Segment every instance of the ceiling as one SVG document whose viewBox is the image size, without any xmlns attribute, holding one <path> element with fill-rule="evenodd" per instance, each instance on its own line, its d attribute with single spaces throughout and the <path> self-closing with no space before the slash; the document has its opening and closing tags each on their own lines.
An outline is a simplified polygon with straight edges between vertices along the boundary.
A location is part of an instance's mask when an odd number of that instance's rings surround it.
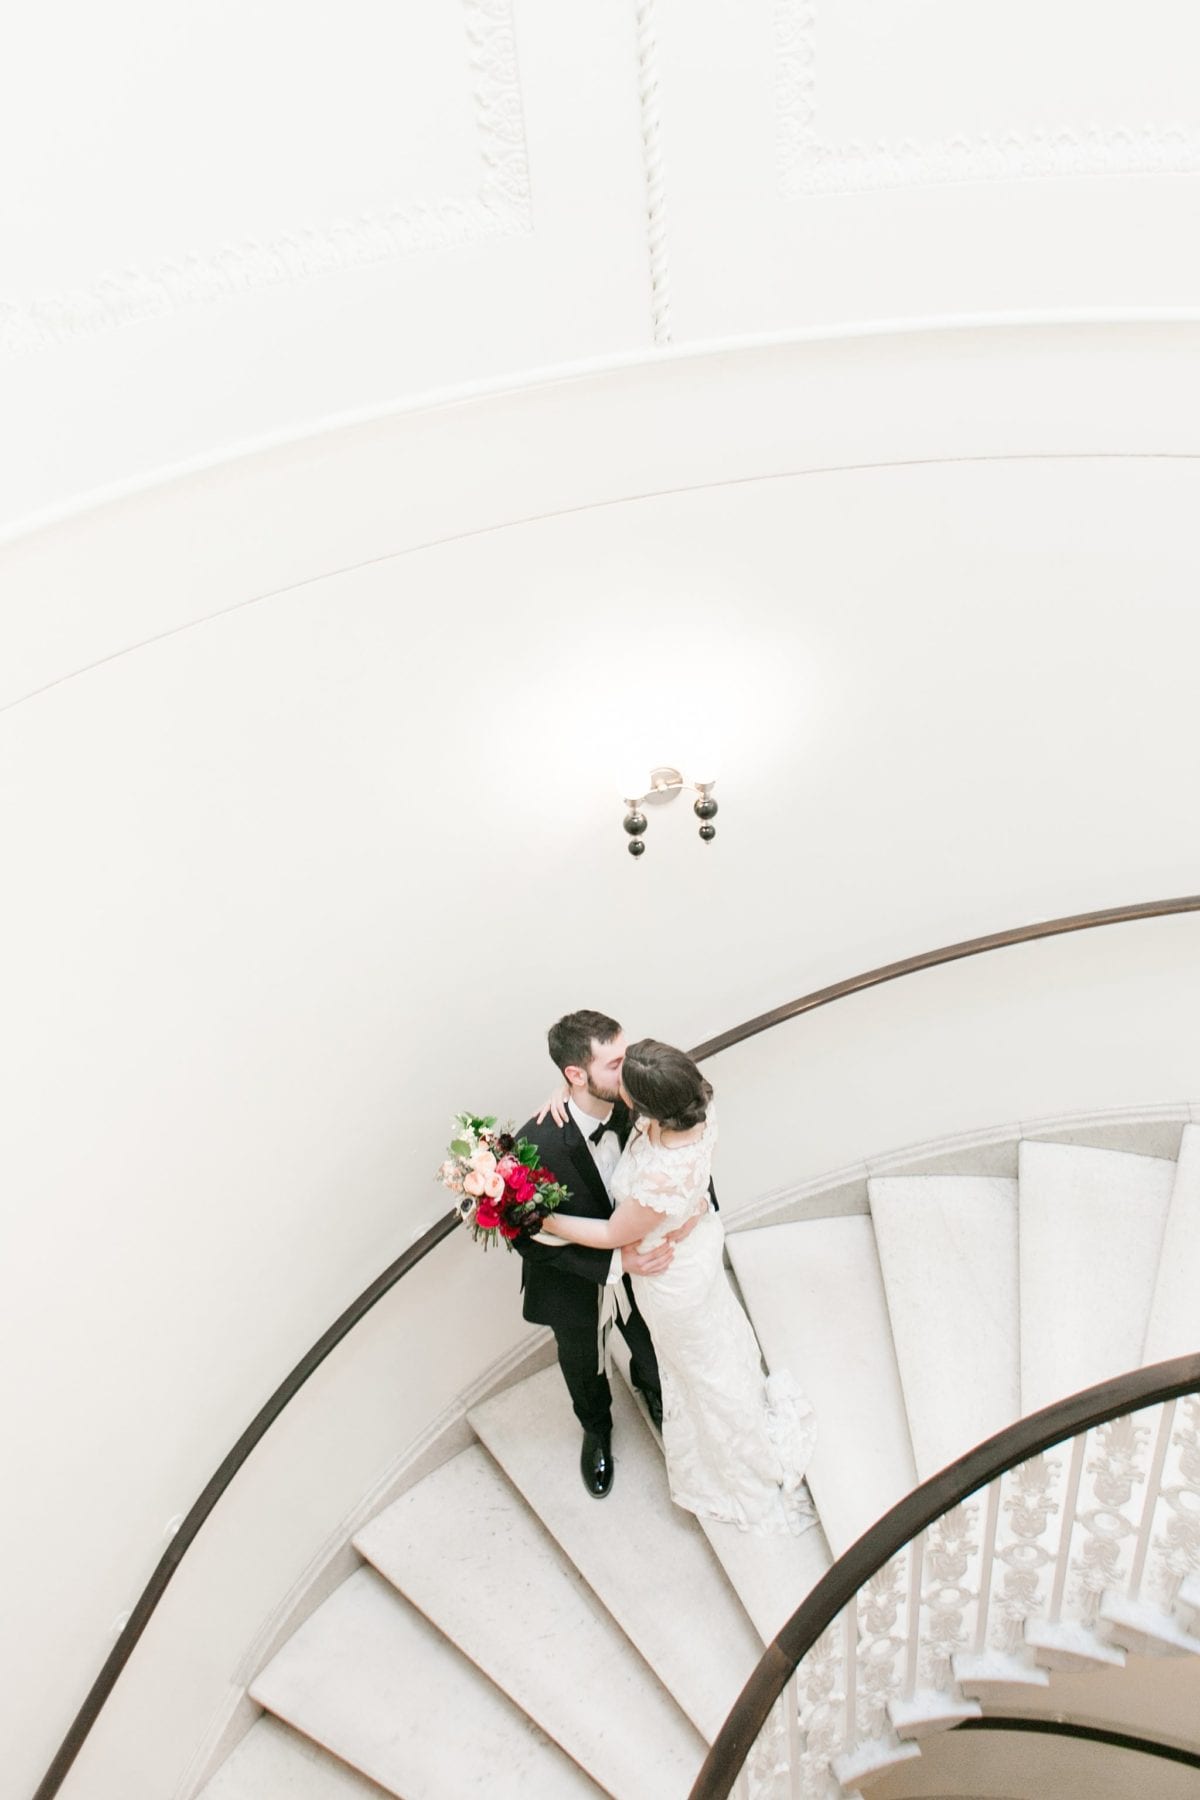
<svg viewBox="0 0 1200 1800">
<path fill-rule="evenodd" d="M 178 468 L 359 413 L 562 368 L 853 322 L 1194 307 L 1200 299 L 1200 239 L 1194 228 L 1200 109 L 1194 80 L 1200 21 L 1185 0 L 1145 0 L 1136 21 L 1114 0 L 1024 1 L 966 12 L 956 0 L 754 0 L 733 10 L 709 0 L 641 0 L 579 12 L 550 0 L 469 0 L 399 7 L 349 0 L 333 14 L 271 0 L 190 8 L 117 0 L 106 8 L 28 9 L 14 22 L 0 81 L 0 156 L 22 179 L 7 191 L 0 270 L 0 369 L 7 426 L 0 469 L 0 526 L 14 526 Z"/>
</svg>

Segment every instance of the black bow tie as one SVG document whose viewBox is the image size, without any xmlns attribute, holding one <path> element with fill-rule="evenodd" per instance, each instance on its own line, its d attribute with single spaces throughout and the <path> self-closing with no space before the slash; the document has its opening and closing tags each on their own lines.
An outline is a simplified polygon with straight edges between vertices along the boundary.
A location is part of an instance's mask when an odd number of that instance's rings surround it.
<svg viewBox="0 0 1200 1800">
<path fill-rule="evenodd" d="M 610 1120 L 600 1123 L 589 1135 L 589 1142 L 594 1145 L 598 1146 L 604 1133 L 612 1128 L 610 1116 Z"/>
</svg>

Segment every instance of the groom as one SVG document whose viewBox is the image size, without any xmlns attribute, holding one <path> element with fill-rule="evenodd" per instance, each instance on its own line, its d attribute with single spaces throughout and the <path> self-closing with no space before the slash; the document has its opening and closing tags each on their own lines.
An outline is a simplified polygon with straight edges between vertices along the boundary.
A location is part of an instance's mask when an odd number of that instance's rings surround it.
<svg viewBox="0 0 1200 1800">
<path fill-rule="evenodd" d="M 662 1396 L 657 1361 L 647 1326 L 634 1304 L 628 1274 L 657 1275 L 668 1267 L 675 1250 L 669 1240 L 645 1256 L 632 1245 L 613 1252 L 569 1244 L 553 1247 L 520 1238 L 513 1245 L 523 1257 L 524 1318 L 554 1330 L 562 1372 L 584 1435 L 580 1467 L 585 1488 L 594 1498 L 606 1497 L 613 1481 L 611 1390 L 607 1375 L 598 1366 L 598 1326 L 602 1289 L 623 1281 L 630 1316 L 616 1319 L 631 1352 L 632 1378 L 656 1427 L 662 1427 Z M 565 1123 L 528 1121 L 518 1134 L 536 1145 L 542 1162 L 571 1192 L 563 1213 L 605 1218 L 612 1212 L 611 1180 L 633 1122 L 617 1087 L 627 1042 L 618 1022 L 600 1012 L 585 1010 L 566 1015 L 548 1030 L 549 1051 L 570 1089 Z"/>
</svg>

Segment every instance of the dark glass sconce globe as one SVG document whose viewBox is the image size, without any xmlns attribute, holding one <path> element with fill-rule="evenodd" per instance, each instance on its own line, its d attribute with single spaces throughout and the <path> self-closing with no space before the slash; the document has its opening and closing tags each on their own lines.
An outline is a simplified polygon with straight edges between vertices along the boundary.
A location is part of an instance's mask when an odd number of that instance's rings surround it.
<svg viewBox="0 0 1200 1800">
<path fill-rule="evenodd" d="M 699 834 L 703 841 L 711 842 L 717 833 L 711 822 L 718 812 L 717 802 L 711 796 L 712 781 L 687 783 L 678 769 L 665 765 L 651 769 L 647 792 L 626 796 L 625 803 L 627 809 L 622 825 L 630 840 L 627 845 L 630 854 L 637 859 L 644 854 L 646 846 L 643 840 L 648 821 L 642 805 L 661 805 L 678 798 L 680 793 L 689 789 L 697 795 L 694 805 L 694 813 L 701 822 Z"/>
<path fill-rule="evenodd" d="M 648 822 L 645 814 L 633 807 L 625 816 L 623 823 L 624 829 L 631 839 L 627 847 L 630 854 L 635 857 L 642 856 L 646 847 L 641 837 L 646 831 Z"/>
</svg>

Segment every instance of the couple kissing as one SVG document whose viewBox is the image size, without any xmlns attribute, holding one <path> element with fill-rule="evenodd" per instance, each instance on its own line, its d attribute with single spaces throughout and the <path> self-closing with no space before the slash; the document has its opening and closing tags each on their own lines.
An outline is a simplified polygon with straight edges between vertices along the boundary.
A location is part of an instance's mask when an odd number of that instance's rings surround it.
<svg viewBox="0 0 1200 1800">
<path fill-rule="evenodd" d="M 586 1009 L 565 1015 L 548 1032 L 548 1050 L 565 1084 L 519 1134 L 536 1146 L 542 1163 L 571 1191 L 569 1200 L 543 1220 L 537 1236 L 514 1243 L 523 1261 L 524 1317 L 554 1331 L 560 1367 L 582 1432 L 581 1473 L 586 1490 L 597 1499 L 610 1493 L 614 1476 L 611 1395 L 604 1345 L 613 1322 L 629 1345 L 632 1381 L 662 1437 L 672 1500 L 698 1516 L 725 1521 L 758 1533 L 805 1530 L 815 1518 L 802 1477 L 816 1433 L 812 1410 L 786 1371 L 765 1375 L 756 1337 L 724 1274 L 724 1233 L 710 1174 L 718 1131 L 712 1088 L 686 1053 L 651 1038 L 628 1044 L 617 1020 Z"/>
</svg>

